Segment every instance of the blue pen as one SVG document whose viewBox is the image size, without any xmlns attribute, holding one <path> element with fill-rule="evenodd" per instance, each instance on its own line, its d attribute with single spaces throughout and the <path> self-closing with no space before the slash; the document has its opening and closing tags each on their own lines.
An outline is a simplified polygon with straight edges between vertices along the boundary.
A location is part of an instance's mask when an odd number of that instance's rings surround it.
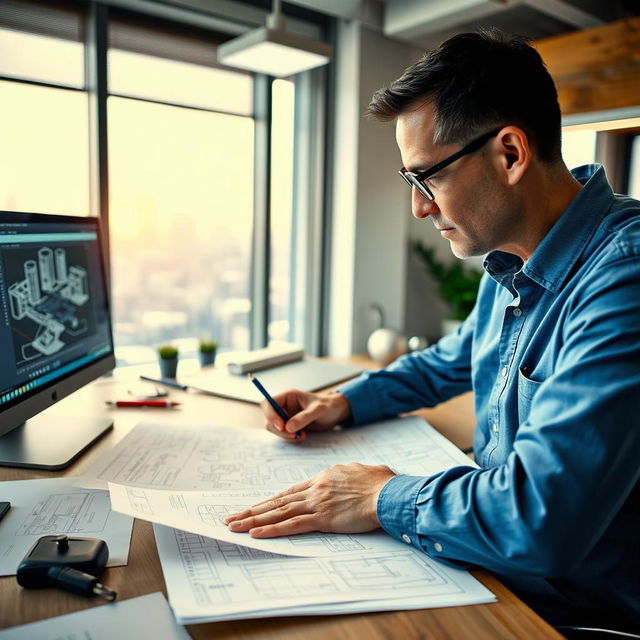
<svg viewBox="0 0 640 640">
<path fill-rule="evenodd" d="M 249 380 L 252 382 L 273 408 L 282 419 L 285 424 L 290 418 L 282 408 L 273 398 L 266 390 L 257 378 L 250 372 L 248 375 Z M 301 432 L 295 432 L 295 438 L 298 439 L 301 437 Z"/>
</svg>

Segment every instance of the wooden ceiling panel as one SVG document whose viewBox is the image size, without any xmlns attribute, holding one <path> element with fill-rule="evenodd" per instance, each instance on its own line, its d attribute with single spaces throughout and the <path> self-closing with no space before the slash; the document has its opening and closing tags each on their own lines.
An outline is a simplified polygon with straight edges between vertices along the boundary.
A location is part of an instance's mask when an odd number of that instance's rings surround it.
<svg viewBox="0 0 640 640">
<path fill-rule="evenodd" d="M 564 115 L 594 111 L 613 109 L 640 105 L 640 18 L 634 17 L 602 26 L 540 40 L 534 43 L 546 64 L 557 86 L 561 109 Z"/>
</svg>

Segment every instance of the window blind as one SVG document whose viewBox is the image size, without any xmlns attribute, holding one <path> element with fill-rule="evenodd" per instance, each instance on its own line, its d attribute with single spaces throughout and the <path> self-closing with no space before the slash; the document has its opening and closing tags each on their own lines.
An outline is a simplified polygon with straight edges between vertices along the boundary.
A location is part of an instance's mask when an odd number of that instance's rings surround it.
<svg viewBox="0 0 640 640">
<path fill-rule="evenodd" d="M 73 41 L 83 42 L 85 38 L 85 24 L 84 13 L 80 5 L 64 3 L 30 2 L 26 0 L 1 0 L 0 5 L 0 27 Z"/>
</svg>

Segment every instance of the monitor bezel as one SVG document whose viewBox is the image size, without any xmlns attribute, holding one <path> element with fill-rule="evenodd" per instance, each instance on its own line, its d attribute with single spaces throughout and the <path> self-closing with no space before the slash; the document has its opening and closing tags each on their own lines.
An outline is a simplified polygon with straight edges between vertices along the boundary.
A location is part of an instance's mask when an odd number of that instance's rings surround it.
<svg viewBox="0 0 640 640">
<path fill-rule="evenodd" d="M 26 393 L 4 407 L 0 406 L 0 437 L 28 421 L 94 380 L 115 368 L 116 362 L 114 348 L 109 290 L 104 254 L 104 247 L 100 219 L 94 216 L 76 216 L 27 212 L 12 212 L 2 210 L 0 214 L 0 224 L 13 223 L 54 223 L 91 224 L 96 230 L 98 246 L 98 260 L 104 288 L 103 297 L 105 302 L 111 351 L 98 359 L 84 365 L 60 378 Z"/>
</svg>

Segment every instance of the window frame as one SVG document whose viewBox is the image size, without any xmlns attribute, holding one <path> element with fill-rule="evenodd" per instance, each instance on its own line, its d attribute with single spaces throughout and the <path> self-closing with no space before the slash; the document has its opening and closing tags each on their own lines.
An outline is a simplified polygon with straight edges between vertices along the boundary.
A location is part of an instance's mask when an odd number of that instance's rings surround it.
<svg viewBox="0 0 640 640">
<path fill-rule="evenodd" d="M 326 70 L 319 69 L 295 76 L 296 118 L 294 128 L 295 162 L 292 233 L 291 289 L 289 315 L 290 337 L 305 347 L 309 353 L 320 355 L 322 348 L 322 307 L 326 258 L 324 223 L 324 150 L 327 86 Z M 109 21 L 114 14 L 108 3 L 91 0 L 80 11 L 85 13 L 85 88 L 72 88 L 52 83 L 1 76 L 2 80 L 87 92 L 89 108 L 89 214 L 101 218 L 108 292 L 111 296 L 111 284 L 107 101 L 109 97 L 107 67 Z M 268 341 L 270 264 L 270 184 L 271 86 L 274 78 L 261 74 L 254 74 L 254 101 L 252 117 L 255 123 L 254 154 L 254 218 L 251 257 L 250 295 L 251 299 L 250 348 L 265 347 Z M 205 16 L 185 8 L 150 8 L 146 5 L 134 5 L 135 12 L 124 11 L 143 18 L 154 17 L 171 24 L 177 31 L 196 26 L 201 31 L 227 35 L 231 38 L 263 22 L 267 12 L 260 9 L 242 6 L 238 4 L 229 15 Z M 302 34 L 319 37 L 326 25 L 319 16 L 317 24 L 309 20 L 309 11 L 297 10 L 303 18 L 289 20 L 289 27 Z"/>
</svg>

